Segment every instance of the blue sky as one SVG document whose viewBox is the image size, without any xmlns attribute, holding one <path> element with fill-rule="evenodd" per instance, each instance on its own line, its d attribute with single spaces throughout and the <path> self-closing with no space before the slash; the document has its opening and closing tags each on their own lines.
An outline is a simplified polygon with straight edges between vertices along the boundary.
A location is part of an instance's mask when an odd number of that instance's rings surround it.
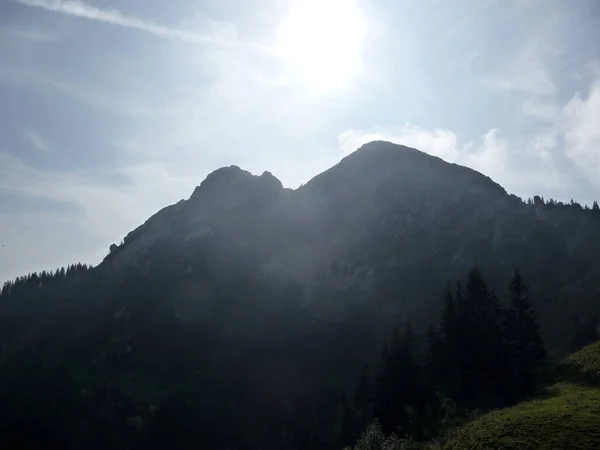
<svg viewBox="0 0 600 450">
<path fill-rule="evenodd" d="M 370 139 L 389 139 L 482 171 L 519 196 L 541 195 L 586 203 L 600 197 L 600 45 L 600 4 L 595 0 L 361 0 L 218 0 L 87 0 L 7 0 L 0 2 L 0 245 L 0 279 L 80 261 L 96 264 L 108 248 L 162 207 L 187 197 L 211 170 L 234 163 L 256 174 L 269 169 L 288 187 L 297 187 Z"/>
</svg>

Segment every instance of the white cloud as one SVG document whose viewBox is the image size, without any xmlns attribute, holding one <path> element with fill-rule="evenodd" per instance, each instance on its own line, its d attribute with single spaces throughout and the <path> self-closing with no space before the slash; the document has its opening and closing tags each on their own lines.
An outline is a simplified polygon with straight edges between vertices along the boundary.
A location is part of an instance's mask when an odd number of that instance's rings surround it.
<svg viewBox="0 0 600 450">
<path fill-rule="evenodd" d="M 458 137 L 454 132 L 444 129 L 426 130 L 413 125 L 406 125 L 394 128 L 377 127 L 371 130 L 364 131 L 351 129 L 339 134 L 338 141 L 343 152 L 347 154 L 355 150 L 363 144 L 376 140 L 385 140 L 417 149 L 450 162 L 466 165 L 489 175 L 501 176 L 507 166 L 508 148 L 507 141 L 499 137 L 499 130 L 493 129 L 482 136 L 481 143 L 476 145 L 472 142 L 460 143 Z"/>
<path fill-rule="evenodd" d="M 210 44 L 222 46 L 236 45 L 235 38 L 235 30 L 231 24 L 221 24 L 225 29 L 213 34 L 202 34 L 184 30 L 166 27 L 137 17 L 128 16 L 114 9 L 106 10 L 90 5 L 78 0 L 13 0 L 21 5 L 38 8 L 70 16 L 88 19 L 94 21 L 127 28 L 134 29 L 160 37 L 193 44 Z"/>
<path fill-rule="evenodd" d="M 482 143 L 472 151 L 462 151 L 458 161 L 481 172 L 494 176 L 498 179 L 503 178 L 510 161 L 510 153 L 508 141 L 499 136 L 500 132 L 496 129 L 492 129 L 483 136 Z M 466 149 L 470 148 L 467 145 Z"/>
<path fill-rule="evenodd" d="M 476 146 L 471 142 L 460 144 L 457 134 L 447 129 L 426 130 L 413 125 L 406 125 L 394 128 L 377 127 L 371 130 L 364 131 L 351 129 L 339 134 L 338 141 L 343 152 L 347 154 L 355 150 L 363 144 L 376 140 L 384 140 L 414 148 L 453 163 L 463 164 L 486 173 L 500 173 L 506 167 L 507 143 L 498 136 L 498 130 L 492 129 L 482 137 L 482 142 Z"/>
<path fill-rule="evenodd" d="M 553 128 L 549 128 L 538 133 L 530 140 L 527 146 L 529 156 L 536 158 L 540 158 L 545 164 L 554 164 L 554 159 L 559 142 L 559 134 L 557 130 Z"/>
<path fill-rule="evenodd" d="M 520 102 L 519 111 L 522 120 L 512 122 L 517 132 L 507 145 L 518 153 L 509 156 L 509 160 L 521 159 L 527 162 L 528 171 L 519 176 L 540 180 L 543 186 L 554 186 L 558 190 L 584 193 L 586 202 L 600 187 L 600 74 L 595 52 L 590 52 L 588 42 L 596 37 L 596 28 L 592 28 L 584 19 L 585 10 L 559 5 L 553 8 L 548 1 L 551 13 L 546 13 L 542 10 L 533 17 L 517 51 L 510 54 L 507 60 L 500 59 L 496 71 L 483 78 L 483 84 L 495 91 L 507 91 L 511 93 L 511 101 Z M 589 89 L 573 94 L 583 83 L 589 83 Z M 545 4 L 541 3 L 535 8 L 544 8 Z"/>
<path fill-rule="evenodd" d="M 517 59 L 516 64 L 501 75 L 489 76 L 483 78 L 483 84 L 491 88 L 510 91 L 523 92 L 540 95 L 554 95 L 556 92 L 556 86 L 540 61 L 536 59 L 527 59 L 525 56 Z"/>
<path fill-rule="evenodd" d="M 429 130 L 410 125 L 394 128 L 378 127 L 371 130 L 348 130 L 338 135 L 338 140 L 342 151 L 346 154 L 373 140 L 384 140 L 412 147 L 451 162 L 469 167 L 483 173 L 502 185 L 510 192 L 523 196 L 529 196 L 540 191 L 538 190 L 559 192 L 567 186 L 565 174 L 556 170 L 551 161 L 544 158 L 542 152 L 537 153 L 534 158 L 528 150 L 529 143 L 515 143 L 501 137 L 499 130 L 493 129 L 484 134 L 478 142 L 468 141 L 463 143 L 453 131 L 441 129 Z M 552 143 L 549 136 L 539 136 L 538 146 L 547 146 Z"/>
<path fill-rule="evenodd" d="M 416 148 L 449 161 L 455 161 L 460 154 L 457 137 L 452 131 L 441 129 L 430 131 L 423 130 L 418 127 L 406 124 L 396 128 L 376 127 L 367 131 L 351 129 L 341 133 L 338 136 L 338 141 L 344 154 L 348 154 L 355 150 L 362 145 L 375 140 L 385 140 L 410 147 Z"/>
<path fill-rule="evenodd" d="M 496 73 L 485 76 L 482 80 L 483 84 L 491 88 L 536 96 L 552 96 L 556 94 L 558 89 L 549 67 L 549 63 L 559 57 L 567 51 L 567 43 L 561 40 L 563 20 L 555 15 L 551 15 L 541 19 L 527 35 L 520 46 L 508 62 L 504 61 Z"/>
<path fill-rule="evenodd" d="M 552 101 L 544 100 L 537 98 L 526 98 L 521 108 L 521 113 L 527 116 L 547 122 L 556 122 L 560 115 L 560 110 L 556 104 Z"/>
<path fill-rule="evenodd" d="M 600 188 L 600 79 L 598 79 L 591 88 L 587 98 L 583 98 L 577 93 L 567 104 L 563 110 L 563 118 L 566 131 L 564 135 L 565 145 L 565 154 L 581 168 L 589 177 L 591 182 Z"/>
</svg>

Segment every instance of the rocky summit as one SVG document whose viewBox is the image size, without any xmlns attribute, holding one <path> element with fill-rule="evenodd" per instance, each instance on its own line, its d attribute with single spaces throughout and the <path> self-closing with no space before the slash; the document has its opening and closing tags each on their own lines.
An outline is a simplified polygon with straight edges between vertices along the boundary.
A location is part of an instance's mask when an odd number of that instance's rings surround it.
<svg viewBox="0 0 600 450">
<path fill-rule="evenodd" d="M 143 275 L 168 259 L 172 269 L 196 278 L 202 275 L 195 268 L 217 264 L 240 264 L 245 261 L 257 277 L 274 277 L 283 282 L 295 284 L 304 303 L 310 303 L 322 313 L 329 308 L 333 318 L 343 315 L 349 303 L 366 301 L 374 309 L 392 310 L 400 317 L 407 314 L 424 323 L 430 319 L 429 308 L 445 284 L 475 265 L 488 269 L 492 284 L 499 288 L 515 266 L 521 268 L 531 279 L 544 310 L 544 305 L 559 302 L 584 285 L 591 296 L 590 282 L 600 271 L 593 249 L 598 245 L 598 217 L 578 205 L 546 203 L 529 204 L 508 193 L 499 185 L 480 173 L 404 146 L 379 141 L 366 144 L 333 167 L 296 190 L 286 189 L 269 171 L 257 177 L 233 165 L 213 171 L 194 191 L 190 198 L 163 209 L 125 237 L 121 245 L 114 246 L 98 269 L 107 273 L 130 271 Z M 549 311 L 542 311 L 544 320 L 557 321 L 551 340 L 556 339 L 558 349 L 575 322 L 560 320 Z M 586 300 L 580 299 L 572 313 L 573 317 L 588 315 Z M 581 275 L 580 267 L 585 267 L 585 276 Z M 543 263 L 553 261 L 550 268 Z"/>
</svg>

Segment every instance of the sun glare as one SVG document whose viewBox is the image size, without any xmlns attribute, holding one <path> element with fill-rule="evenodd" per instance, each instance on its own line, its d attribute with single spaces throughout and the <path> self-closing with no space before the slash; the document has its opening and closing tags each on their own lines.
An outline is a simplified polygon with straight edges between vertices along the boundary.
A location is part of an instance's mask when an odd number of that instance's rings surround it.
<svg viewBox="0 0 600 450">
<path fill-rule="evenodd" d="M 288 64 L 293 76 L 298 78 L 311 89 L 328 92 L 344 88 L 361 70 L 361 55 L 365 38 L 365 21 L 356 0 L 296 0 L 278 28 L 275 44 L 276 53 Z"/>
</svg>

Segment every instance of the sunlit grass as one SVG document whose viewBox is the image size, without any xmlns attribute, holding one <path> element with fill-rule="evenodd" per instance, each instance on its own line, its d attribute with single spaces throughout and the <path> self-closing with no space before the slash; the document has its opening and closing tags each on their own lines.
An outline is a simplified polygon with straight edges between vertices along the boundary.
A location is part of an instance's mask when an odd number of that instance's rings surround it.
<svg viewBox="0 0 600 450">
<path fill-rule="evenodd" d="M 551 387 L 546 398 L 526 402 L 513 407 L 490 413 L 457 430 L 443 448 L 450 449 L 600 449 L 600 389 L 593 387 L 585 387 L 565 382 Z"/>
<path fill-rule="evenodd" d="M 586 380 L 589 382 L 600 382 L 600 340 L 599 342 L 589 345 L 568 357 L 565 362 L 565 366 L 570 369 L 573 375 L 577 374 L 582 379 Z"/>
<path fill-rule="evenodd" d="M 451 433 L 443 448 L 452 449 L 600 449 L 600 386 L 594 385 L 600 382 L 600 342 L 590 345 L 572 355 L 565 360 L 562 366 L 565 370 L 560 372 L 565 381 L 549 387 L 546 392 L 537 399 L 522 403 L 513 407 L 491 412 L 481 417 Z"/>
</svg>

